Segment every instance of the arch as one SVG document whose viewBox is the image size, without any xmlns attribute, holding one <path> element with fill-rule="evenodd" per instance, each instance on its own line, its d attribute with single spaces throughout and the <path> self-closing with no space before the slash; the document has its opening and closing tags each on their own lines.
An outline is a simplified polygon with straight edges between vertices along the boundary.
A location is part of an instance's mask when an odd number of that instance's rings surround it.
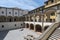
<svg viewBox="0 0 60 40">
<path fill-rule="evenodd" d="M 50 14 L 53 13 L 51 12 L 55 12 L 55 10 L 49 10 L 44 13 L 48 15 Z M 49 13 L 49 14 L 48 14 L 48 13 Z"/>
<path fill-rule="evenodd" d="M 16 15 L 14 18 L 14 21 L 19 21 L 19 19 Z"/>
<path fill-rule="evenodd" d="M 32 24 L 30 24 L 30 29 L 34 30 L 34 25 Z"/>
<path fill-rule="evenodd" d="M 47 24 L 44 28 L 44 31 L 50 26 L 48 25 Z"/>
<path fill-rule="evenodd" d="M 13 22 L 13 17 L 12 16 L 8 16 L 7 19 L 8 22 Z"/>
<path fill-rule="evenodd" d="M 6 17 L 4 16 L 0 16 L 0 22 L 6 22 Z"/>
<path fill-rule="evenodd" d="M 29 28 L 29 24 L 27 22 L 26 27 L 27 28 Z"/>
<path fill-rule="evenodd" d="M 51 16 L 55 16 L 55 10 L 51 10 L 51 9 L 47 11 L 46 10 L 45 14 L 47 18 L 46 17 L 46 22 L 53 22 L 52 18 L 53 19 L 52 17 L 50 19 L 50 15 Z M 55 19 L 55 18 L 54 17 L 54 19 Z"/>
<path fill-rule="evenodd" d="M 37 32 L 42 32 L 42 28 L 41 25 L 37 24 L 36 27 L 35 27 Z"/>
</svg>

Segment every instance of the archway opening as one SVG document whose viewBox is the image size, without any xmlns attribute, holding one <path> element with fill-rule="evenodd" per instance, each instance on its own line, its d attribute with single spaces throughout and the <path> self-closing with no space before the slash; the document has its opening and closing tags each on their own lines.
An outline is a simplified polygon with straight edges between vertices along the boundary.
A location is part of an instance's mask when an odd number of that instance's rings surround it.
<svg viewBox="0 0 60 40">
<path fill-rule="evenodd" d="M 44 31 L 50 26 L 48 25 L 44 27 Z"/>
<path fill-rule="evenodd" d="M 4 16 L 0 16 L 0 22 L 6 22 L 6 17 Z"/>
<path fill-rule="evenodd" d="M 9 22 L 13 22 L 13 17 L 9 16 L 7 18 L 8 23 Z"/>
<path fill-rule="evenodd" d="M 14 19 L 15 22 L 19 21 L 19 18 L 15 16 Z"/>
<path fill-rule="evenodd" d="M 38 32 L 42 32 L 42 29 L 40 25 L 36 25 L 36 31 Z"/>
<path fill-rule="evenodd" d="M 29 28 L 29 24 L 27 22 L 26 27 Z"/>
<path fill-rule="evenodd" d="M 34 30 L 34 25 L 32 24 L 30 24 L 30 29 L 33 30 Z"/>
<path fill-rule="evenodd" d="M 49 11 L 45 12 L 46 18 L 47 16 L 46 22 L 55 22 L 55 17 L 54 19 L 50 16 L 55 16 L 55 9 L 51 10 L 52 9 L 48 10 Z M 49 14 L 48 15 L 48 13 L 49 13 Z"/>
</svg>

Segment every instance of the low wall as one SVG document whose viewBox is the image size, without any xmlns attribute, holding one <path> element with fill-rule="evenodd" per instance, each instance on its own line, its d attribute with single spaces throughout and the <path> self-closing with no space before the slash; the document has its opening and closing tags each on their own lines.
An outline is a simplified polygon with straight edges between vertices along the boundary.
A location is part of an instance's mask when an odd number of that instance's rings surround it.
<svg viewBox="0 0 60 40">
<path fill-rule="evenodd" d="M 0 31 L 4 30 L 13 29 L 24 27 L 24 26 L 23 22 L 0 22 Z"/>
<path fill-rule="evenodd" d="M 38 24 L 42 26 L 42 22 L 29 22 L 25 21 L 25 23 L 37 25 Z M 45 26 L 53 24 L 52 22 L 44 22 L 43 25 Z"/>
</svg>

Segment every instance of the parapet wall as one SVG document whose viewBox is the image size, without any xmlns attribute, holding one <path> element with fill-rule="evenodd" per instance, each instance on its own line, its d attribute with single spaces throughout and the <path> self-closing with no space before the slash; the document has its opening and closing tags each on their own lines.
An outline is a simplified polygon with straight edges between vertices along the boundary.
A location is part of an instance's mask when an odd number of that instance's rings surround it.
<svg viewBox="0 0 60 40">
<path fill-rule="evenodd" d="M 24 26 L 23 22 L 0 22 L 0 31 L 5 30 L 14 29 L 24 27 Z"/>
</svg>

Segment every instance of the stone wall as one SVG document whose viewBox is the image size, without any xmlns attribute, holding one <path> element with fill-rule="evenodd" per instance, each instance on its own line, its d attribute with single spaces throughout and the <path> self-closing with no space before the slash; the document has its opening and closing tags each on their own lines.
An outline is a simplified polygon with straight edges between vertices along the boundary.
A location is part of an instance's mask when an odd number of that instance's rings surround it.
<svg viewBox="0 0 60 40">
<path fill-rule="evenodd" d="M 0 22 L 0 31 L 5 30 L 14 29 L 24 27 L 24 26 L 23 22 Z"/>
</svg>

